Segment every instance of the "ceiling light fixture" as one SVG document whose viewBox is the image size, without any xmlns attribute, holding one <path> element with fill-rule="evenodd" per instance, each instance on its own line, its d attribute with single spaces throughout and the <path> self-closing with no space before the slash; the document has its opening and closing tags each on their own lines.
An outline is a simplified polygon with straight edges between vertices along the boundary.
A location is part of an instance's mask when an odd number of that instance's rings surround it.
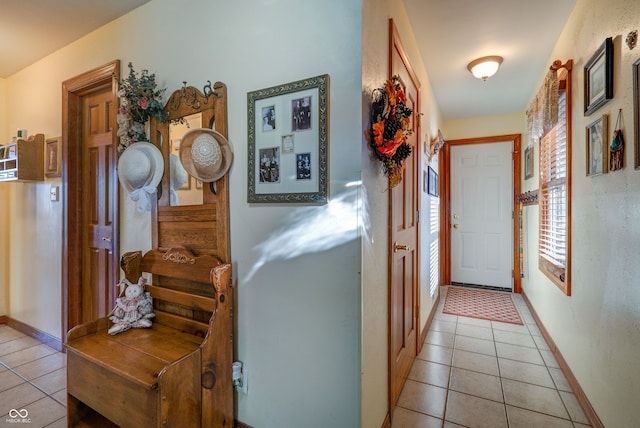
<svg viewBox="0 0 640 428">
<path fill-rule="evenodd" d="M 469 71 L 473 74 L 473 76 L 484 81 L 495 74 L 500 66 L 503 60 L 502 56 L 484 56 L 486 57 L 479 58 L 469 63 L 467 67 Z"/>
</svg>

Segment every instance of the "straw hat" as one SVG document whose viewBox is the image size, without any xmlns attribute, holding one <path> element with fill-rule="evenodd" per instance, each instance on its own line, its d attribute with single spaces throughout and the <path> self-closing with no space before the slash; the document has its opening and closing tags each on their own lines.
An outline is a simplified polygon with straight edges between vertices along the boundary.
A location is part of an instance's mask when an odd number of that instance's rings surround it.
<svg viewBox="0 0 640 428">
<path fill-rule="evenodd" d="M 207 128 L 195 128 L 184 134 L 181 142 L 179 154 L 180 160 L 185 170 L 193 177 L 203 182 L 212 182 L 216 181 L 225 175 L 231 166 L 233 155 L 231 148 L 226 138 L 218 132 Z"/>
<path fill-rule="evenodd" d="M 160 182 L 164 171 L 164 162 L 162 154 L 156 146 L 148 142 L 136 142 L 128 147 L 121 155 L 118 162 L 118 174 L 119 180 L 122 185 L 127 191 L 132 192 L 145 188 L 156 188 Z"/>
</svg>

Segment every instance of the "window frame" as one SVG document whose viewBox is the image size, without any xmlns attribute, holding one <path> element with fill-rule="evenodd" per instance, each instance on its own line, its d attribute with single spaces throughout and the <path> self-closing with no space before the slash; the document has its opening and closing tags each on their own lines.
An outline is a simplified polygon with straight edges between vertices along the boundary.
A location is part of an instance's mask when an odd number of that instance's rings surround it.
<svg viewBox="0 0 640 428">
<path fill-rule="evenodd" d="M 572 131 L 572 116 L 571 69 L 572 61 L 570 60 L 559 69 L 559 91 L 564 91 L 564 96 L 559 97 L 559 101 L 564 98 L 565 106 L 565 119 L 563 123 L 559 120 L 555 127 L 550 130 L 540 139 L 539 174 L 539 240 L 538 249 L 539 269 L 561 290 L 569 297 L 571 293 L 571 180 L 572 168 L 571 163 Z M 557 153 L 558 137 L 562 138 L 563 132 L 565 136 L 564 152 L 565 159 L 565 176 L 558 178 L 553 177 L 547 181 L 543 181 L 543 172 L 548 168 L 543 158 L 543 146 L 550 143 L 547 137 L 554 138 L 552 151 Z M 564 233 L 565 238 L 564 243 L 565 254 L 564 267 L 558 264 L 546 256 L 549 251 L 542 247 L 549 243 L 549 239 L 543 239 L 543 234 L 550 230 L 557 225 L 564 223 L 565 228 Z M 565 195 L 565 220 L 553 215 L 554 208 L 552 202 L 557 202 L 557 199 L 547 197 L 549 189 L 556 190 L 564 188 Z M 548 217 L 552 217 L 549 221 L 545 221 Z M 555 246 L 561 248 L 560 244 Z"/>
</svg>

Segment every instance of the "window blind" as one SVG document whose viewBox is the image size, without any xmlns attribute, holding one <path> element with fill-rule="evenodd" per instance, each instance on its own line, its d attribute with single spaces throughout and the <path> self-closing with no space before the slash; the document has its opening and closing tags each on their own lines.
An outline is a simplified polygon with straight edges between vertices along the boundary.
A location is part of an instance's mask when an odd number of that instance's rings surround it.
<svg viewBox="0 0 640 428">
<path fill-rule="evenodd" d="M 539 236 L 539 267 L 561 288 L 567 293 L 566 276 L 568 241 L 568 193 L 567 142 L 567 100 L 565 91 L 561 91 L 559 98 L 558 123 L 542 137 L 540 147 L 540 181 L 539 204 L 540 213 Z"/>
</svg>

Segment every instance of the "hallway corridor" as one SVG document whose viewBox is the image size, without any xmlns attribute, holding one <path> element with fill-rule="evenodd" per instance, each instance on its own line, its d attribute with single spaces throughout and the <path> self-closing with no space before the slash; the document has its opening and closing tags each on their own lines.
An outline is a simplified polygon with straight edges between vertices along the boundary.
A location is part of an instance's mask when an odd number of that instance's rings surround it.
<svg viewBox="0 0 640 428">
<path fill-rule="evenodd" d="M 392 428 L 470 427 L 549 428 L 582 428 L 588 426 L 588 421 L 521 296 L 516 294 L 513 299 L 525 325 L 510 324 L 446 314 L 442 312 L 448 287 L 441 287 L 441 299 L 421 352 L 415 361 L 395 409 Z"/>
</svg>

